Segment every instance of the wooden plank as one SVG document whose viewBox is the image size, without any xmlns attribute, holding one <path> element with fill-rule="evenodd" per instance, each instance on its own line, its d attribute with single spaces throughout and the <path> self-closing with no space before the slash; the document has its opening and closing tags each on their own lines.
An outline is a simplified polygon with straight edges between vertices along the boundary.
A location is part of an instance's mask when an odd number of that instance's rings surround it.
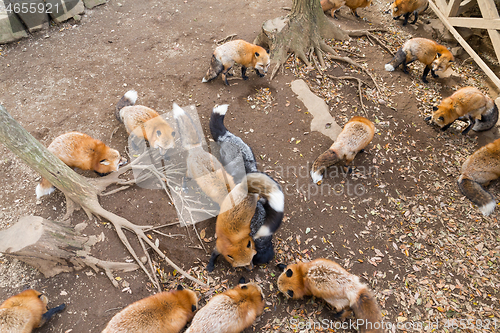
<svg viewBox="0 0 500 333">
<path fill-rule="evenodd" d="M 448 19 L 451 25 L 461 27 L 473 28 L 484 29 L 489 29 L 500 30 L 500 19 L 493 19 L 473 18 L 453 17 L 449 17 Z"/>
<path fill-rule="evenodd" d="M 446 17 L 455 16 L 456 16 L 462 0 L 450 0 L 447 7 L 445 12 L 444 13 Z"/>
<path fill-rule="evenodd" d="M 500 34 L 498 31 L 494 30 L 488 30 L 489 35 L 495 51 L 497 58 L 498 61 L 500 61 Z"/>
<path fill-rule="evenodd" d="M 446 10 L 447 6 L 447 4 L 445 0 L 436 0 L 436 3 L 439 8 L 444 12 Z"/>
<path fill-rule="evenodd" d="M 464 39 L 449 22 L 447 17 L 443 14 L 435 3 L 431 0 L 429 0 L 429 5 L 436 14 L 440 19 L 445 26 L 450 32 L 466 51 L 474 60 L 496 86 L 500 90 L 500 80 L 481 58 L 477 54 Z"/>
<path fill-rule="evenodd" d="M 477 0 L 480 9 L 483 16 L 483 18 L 488 18 L 486 19 L 493 18 L 500 18 L 500 16 L 493 0 Z"/>
<path fill-rule="evenodd" d="M 496 19 L 500 18 L 500 16 L 493 0 L 477 0 L 480 10 L 484 19 Z M 497 31 L 488 29 L 488 32 L 496 54 L 498 62 L 500 60 L 500 37 Z"/>
</svg>

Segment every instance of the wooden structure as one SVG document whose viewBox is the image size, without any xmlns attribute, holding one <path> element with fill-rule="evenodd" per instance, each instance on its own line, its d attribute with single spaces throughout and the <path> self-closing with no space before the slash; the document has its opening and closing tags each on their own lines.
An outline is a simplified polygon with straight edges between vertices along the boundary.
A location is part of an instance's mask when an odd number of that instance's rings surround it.
<svg viewBox="0 0 500 333">
<path fill-rule="evenodd" d="M 487 30 L 495 51 L 498 60 L 500 63 L 500 16 L 493 0 L 450 0 L 447 3 L 446 0 L 429 0 L 429 5 L 450 32 L 466 51 L 499 89 L 500 91 L 500 79 L 488 66 L 470 46 L 467 42 L 458 32 L 454 27 L 461 27 L 485 29 Z M 463 12 L 475 5 L 477 2 L 483 18 L 457 17 Z"/>
</svg>

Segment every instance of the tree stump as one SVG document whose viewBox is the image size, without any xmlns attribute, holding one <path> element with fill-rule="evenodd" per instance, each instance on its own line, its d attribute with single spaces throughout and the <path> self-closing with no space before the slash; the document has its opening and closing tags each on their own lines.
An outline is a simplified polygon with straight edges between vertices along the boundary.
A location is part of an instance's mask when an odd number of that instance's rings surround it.
<svg viewBox="0 0 500 333">
<path fill-rule="evenodd" d="M 63 272 L 71 272 L 91 266 L 98 273 L 98 267 L 103 269 L 117 287 L 117 283 L 112 276 L 111 271 L 116 270 L 128 272 L 138 268 L 137 264 L 103 261 L 90 256 L 90 249 L 99 239 L 95 236 L 84 237 L 80 235 L 71 227 L 66 224 L 52 221 L 36 216 L 28 216 L 22 218 L 10 228 L 0 231 L 0 253 L 13 257 L 36 268 L 47 278 Z"/>
</svg>

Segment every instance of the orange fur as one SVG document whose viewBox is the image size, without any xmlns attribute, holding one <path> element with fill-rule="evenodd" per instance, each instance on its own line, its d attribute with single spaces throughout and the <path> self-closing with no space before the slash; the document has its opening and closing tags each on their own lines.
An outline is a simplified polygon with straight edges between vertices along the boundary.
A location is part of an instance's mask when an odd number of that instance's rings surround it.
<svg viewBox="0 0 500 333">
<path fill-rule="evenodd" d="M 331 10 L 331 16 L 334 17 L 335 11 L 344 5 L 350 8 L 354 16 L 358 16 L 356 12 L 357 8 L 361 8 L 369 6 L 372 4 L 372 0 L 321 0 L 321 5 L 324 12 Z"/>
<path fill-rule="evenodd" d="M 216 233 L 217 237 L 216 246 L 216 251 L 224 256 L 225 259 L 234 267 L 244 267 L 253 268 L 252 259 L 256 253 L 254 241 L 250 234 L 251 230 L 250 225 L 253 216 L 257 205 L 258 195 L 249 193 L 243 179 L 242 183 L 236 185 L 232 191 L 225 198 L 221 205 L 221 212 L 218 216 L 216 222 Z"/>
<path fill-rule="evenodd" d="M 228 72 L 235 63 L 242 65 L 242 76 L 245 80 L 247 78 L 245 74 L 247 68 L 254 68 L 259 76 L 264 76 L 268 69 L 270 62 L 269 53 L 263 47 L 249 43 L 243 40 L 233 40 L 217 47 L 214 51 L 210 67 L 202 81 L 203 83 L 215 79 L 221 72 L 223 81 L 228 85 L 227 78 Z M 264 74 L 260 73 L 261 70 Z"/>
<path fill-rule="evenodd" d="M 462 193 L 471 201 L 476 204 L 485 217 L 489 215 L 494 211 L 496 204 L 496 200 L 492 195 L 482 187 L 487 186 L 490 182 L 500 177 L 500 138 L 480 148 L 467 158 L 463 164 L 461 170 L 461 174 L 458 180 L 458 185 Z"/>
<path fill-rule="evenodd" d="M 418 14 L 422 12 L 427 8 L 428 4 L 428 0 L 395 0 L 390 7 L 391 15 L 396 19 L 405 14 L 405 20 L 403 25 L 406 25 L 409 16 L 412 12 L 414 14 L 415 18 L 412 24 L 416 23 L 418 18 Z"/>
<path fill-rule="evenodd" d="M 0 305 L 0 332 L 11 333 L 31 333 L 33 329 L 40 327 L 55 313 L 64 309 L 65 305 L 58 306 L 58 309 L 52 309 L 52 314 L 46 316 L 48 299 L 38 291 L 32 289 L 28 289 L 8 299 Z"/>
<path fill-rule="evenodd" d="M 442 128 L 447 125 L 452 123 L 461 116 L 470 116 L 475 119 L 479 119 L 483 115 L 490 110 L 494 108 L 495 104 L 493 100 L 488 96 L 484 94 L 478 89 L 474 87 L 465 87 L 458 90 L 448 97 L 444 99 L 433 113 L 432 116 L 432 121 Z"/>
<path fill-rule="evenodd" d="M 148 297 L 131 304 L 114 316 L 110 321 L 102 333 L 177 333 L 193 318 L 197 305 L 198 299 L 195 292 L 185 289 L 166 292 L 162 292 Z"/>
<path fill-rule="evenodd" d="M 321 154 L 314 162 L 311 171 L 311 176 L 314 182 L 317 183 L 323 179 L 323 174 L 329 166 L 339 163 L 343 163 L 347 166 L 352 162 L 356 155 L 370 143 L 374 136 L 375 130 L 374 124 L 369 120 L 363 117 L 355 116 L 348 121 L 335 141 L 328 150 Z"/>
<path fill-rule="evenodd" d="M 105 145 L 104 143 L 85 134 L 77 132 L 69 132 L 59 136 L 49 145 L 48 150 L 52 153 L 67 165 L 72 168 L 78 168 L 82 170 L 92 170 L 100 174 L 106 174 L 118 170 L 119 166 L 126 163 L 126 159 L 120 156 L 119 152 Z M 52 186 L 46 179 L 42 179 L 36 190 L 38 198 L 53 191 Z"/>
<path fill-rule="evenodd" d="M 131 106 L 126 106 L 120 110 L 120 116 L 124 124 L 128 134 L 133 134 L 139 138 L 147 140 L 152 148 L 159 149 L 161 154 L 166 150 L 174 147 L 174 137 L 176 133 L 169 123 L 165 120 L 153 109 L 139 105 L 135 105 Z"/>
<path fill-rule="evenodd" d="M 237 333 L 242 331 L 251 325 L 255 321 L 256 317 L 262 314 L 264 307 L 264 301 L 261 288 L 256 283 L 249 283 L 240 285 L 215 296 L 202 308 L 196 313 L 190 326 L 185 333 Z"/>
<path fill-rule="evenodd" d="M 404 43 L 404 44 L 398 51 L 393 59 L 384 66 L 387 71 L 394 71 L 399 65 L 403 64 L 403 72 L 408 73 L 407 64 L 417 60 L 426 65 L 423 74 L 422 79 L 424 83 L 429 83 L 426 79 L 429 70 L 434 78 L 439 76 L 433 72 L 438 71 L 446 71 L 454 60 L 452 53 L 444 46 L 437 43 L 431 40 L 423 38 L 413 38 Z"/>
<path fill-rule="evenodd" d="M 184 110 L 174 103 L 173 109 L 174 117 L 177 122 L 183 148 L 188 151 L 188 155 L 186 159 L 187 168 L 186 173 L 187 177 L 194 179 L 202 191 L 209 197 L 220 205 L 227 195 L 235 186 L 232 176 L 227 173 L 221 163 L 211 154 L 205 151 L 202 146 L 202 138 L 195 124 L 189 115 Z"/>
<path fill-rule="evenodd" d="M 381 313 L 377 303 L 373 295 L 365 284 L 361 283 L 359 277 L 351 274 L 335 262 L 325 259 L 317 259 L 310 262 L 300 262 L 287 266 L 284 271 L 279 277 L 277 282 L 279 290 L 288 297 L 296 299 L 300 299 L 306 296 L 313 296 L 322 298 L 344 319 L 347 313 L 352 310 L 357 318 L 364 320 L 364 325 L 360 328 L 360 332 L 383 332 L 383 329 L 372 329 L 379 328 L 382 321 Z"/>
</svg>

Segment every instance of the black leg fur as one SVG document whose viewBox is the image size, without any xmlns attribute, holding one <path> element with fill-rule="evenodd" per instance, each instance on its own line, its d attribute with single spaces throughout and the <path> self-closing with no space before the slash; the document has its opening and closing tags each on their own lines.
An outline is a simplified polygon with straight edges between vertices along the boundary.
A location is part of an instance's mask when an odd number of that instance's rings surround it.
<svg viewBox="0 0 500 333">
<path fill-rule="evenodd" d="M 40 326 L 41 326 L 47 321 L 55 314 L 64 310 L 66 306 L 64 303 L 56 307 L 50 309 L 45 313 L 42 316 L 42 320 Z"/>
<path fill-rule="evenodd" d="M 207 270 L 208 272 L 212 272 L 214 270 L 215 262 L 217 258 L 220 254 L 217 250 L 218 249 L 214 249 L 211 255 L 209 262 L 207 266 Z"/>
<path fill-rule="evenodd" d="M 428 80 L 426 78 L 431 68 L 429 67 L 431 66 L 426 66 L 423 72 L 422 79 L 422 80 L 424 83 L 428 83 Z"/>
<path fill-rule="evenodd" d="M 405 15 L 404 13 L 404 19 L 403 26 L 407 25 L 410 13 L 406 13 Z"/>
<path fill-rule="evenodd" d="M 249 79 L 248 78 L 248 75 L 247 77 L 246 72 L 247 68 L 244 66 L 242 66 L 241 69 L 242 78 L 245 80 Z"/>
</svg>

